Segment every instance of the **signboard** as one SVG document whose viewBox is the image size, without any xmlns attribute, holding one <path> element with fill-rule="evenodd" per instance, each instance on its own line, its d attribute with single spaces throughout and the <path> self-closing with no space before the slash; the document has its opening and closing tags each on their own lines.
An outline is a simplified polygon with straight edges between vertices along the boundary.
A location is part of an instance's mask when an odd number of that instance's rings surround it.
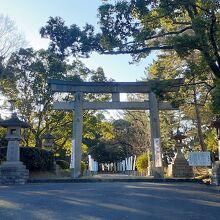
<svg viewBox="0 0 220 220">
<path fill-rule="evenodd" d="M 162 167 L 162 163 L 161 152 L 161 145 L 160 138 L 154 138 L 154 144 L 155 160 L 155 167 Z"/>
<path fill-rule="evenodd" d="M 75 160 L 74 153 L 75 155 L 75 139 L 73 139 L 72 142 L 71 156 L 70 167 L 70 168 L 74 168 Z"/>
<path fill-rule="evenodd" d="M 211 164 L 210 152 L 190 152 L 189 155 L 189 165 L 192 166 L 210 166 Z"/>
</svg>

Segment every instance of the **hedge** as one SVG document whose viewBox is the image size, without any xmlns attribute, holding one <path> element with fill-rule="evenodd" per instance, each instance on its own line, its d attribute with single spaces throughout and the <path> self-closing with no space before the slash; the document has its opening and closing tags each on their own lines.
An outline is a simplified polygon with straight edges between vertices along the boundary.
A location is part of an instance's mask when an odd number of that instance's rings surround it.
<svg viewBox="0 0 220 220">
<path fill-rule="evenodd" d="M 20 160 L 25 164 L 27 169 L 31 171 L 49 171 L 53 169 L 54 163 L 54 157 L 53 152 L 38 148 L 26 147 L 21 147 L 20 150 Z M 0 161 L 2 161 L 6 159 L 6 154 L 7 148 L 5 147 L 0 147 Z"/>
</svg>

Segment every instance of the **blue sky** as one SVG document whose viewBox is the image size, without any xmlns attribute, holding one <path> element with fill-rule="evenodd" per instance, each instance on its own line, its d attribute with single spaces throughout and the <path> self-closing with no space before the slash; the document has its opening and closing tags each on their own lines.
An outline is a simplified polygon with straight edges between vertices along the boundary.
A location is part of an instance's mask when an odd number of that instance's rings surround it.
<svg viewBox="0 0 220 220">
<path fill-rule="evenodd" d="M 96 26 L 98 21 L 97 16 L 97 7 L 101 4 L 101 0 L 1 0 L 0 14 L 7 15 L 14 20 L 19 30 L 23 32 L 30 46 L 34 47 L 35 49 L 46 48 L 48 44 L 47 40 L 40 38 L 39 31 L 40 27 L 44 26 L 50 16 L 60 16 L 65 20 L 67 25 L 73 24 L 74 23 L 81 27 L 87 22 Z M 90 59 L 83 59 L 83 62 L 90 68 L 95 69 L 100 66 L 103 68 L 107 76 L 119 81 L 133 81 L 140 80 L 144 75 L 145 67 L 146 69 L 151 61 L 152 63 L 152 56 L 144 60 L 137 65 L 128 65 L 131 60 L 130 55 L 117 55 L 117 56 L 93 54 Z"/>
</svg>

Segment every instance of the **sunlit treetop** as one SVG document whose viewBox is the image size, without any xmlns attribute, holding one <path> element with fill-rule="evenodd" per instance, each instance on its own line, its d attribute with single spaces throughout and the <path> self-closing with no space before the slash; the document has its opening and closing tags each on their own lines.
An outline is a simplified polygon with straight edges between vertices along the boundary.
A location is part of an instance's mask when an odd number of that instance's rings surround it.
<svg viewBox="0 0 220 220">
<path fill-rule="evenodd" d="M 88 56 L 91 52 L 95 51 L 101 54 L 131 54 L 136 61 L 149 55 L 151 51 L 158 50 L 176 50 L 180 56 L 185 56 L 195 50 L 199 50 L 216 77 L 220 77 L 220 53 L 219 55 L 220 37 L 220 4 L 218 0 L 174 0 L 170 1 L 164 0 L 132 0 L 130 1 L 115 1 L 115 4 L 110 1 L 104 1 L 102 5 L 98 8 L 98 13 L 100 33 L 96 33 L 93 26 L 86 24 L 85 27 L 81 28 L 74 24 L 69 27 L 66 26 L 64 21 L 60 18 L 50 18 L 46 26 L 42 27 L 40 32 L 42 37 L 50 38 L 50 45 L 49 49 L 59 54 L 64 57 L 69 55 L 78 56 Z"/>
</svg>

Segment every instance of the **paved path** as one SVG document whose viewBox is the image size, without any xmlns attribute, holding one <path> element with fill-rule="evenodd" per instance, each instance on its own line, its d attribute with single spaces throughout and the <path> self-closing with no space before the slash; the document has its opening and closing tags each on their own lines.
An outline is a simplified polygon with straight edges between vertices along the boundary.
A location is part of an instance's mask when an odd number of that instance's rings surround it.
<svg viewBox="0 0 220 220">
<path fill-rule="evenodd" d="M 164 220 L 162 219 L 177 220 L 199 219 L 215 220 L 220 219 L 220 188 L 198 184 L 180 183 L 148 183 L 144 182 L 134 183 L 105 183 L 62 183 L 56 184 L 52 183 L 36 184 L 29 184 L 21 186 L 0 186 L 0 220 L 76 220 L 122 220 L 126 219 L 133 220 Z"/>
</svg>

